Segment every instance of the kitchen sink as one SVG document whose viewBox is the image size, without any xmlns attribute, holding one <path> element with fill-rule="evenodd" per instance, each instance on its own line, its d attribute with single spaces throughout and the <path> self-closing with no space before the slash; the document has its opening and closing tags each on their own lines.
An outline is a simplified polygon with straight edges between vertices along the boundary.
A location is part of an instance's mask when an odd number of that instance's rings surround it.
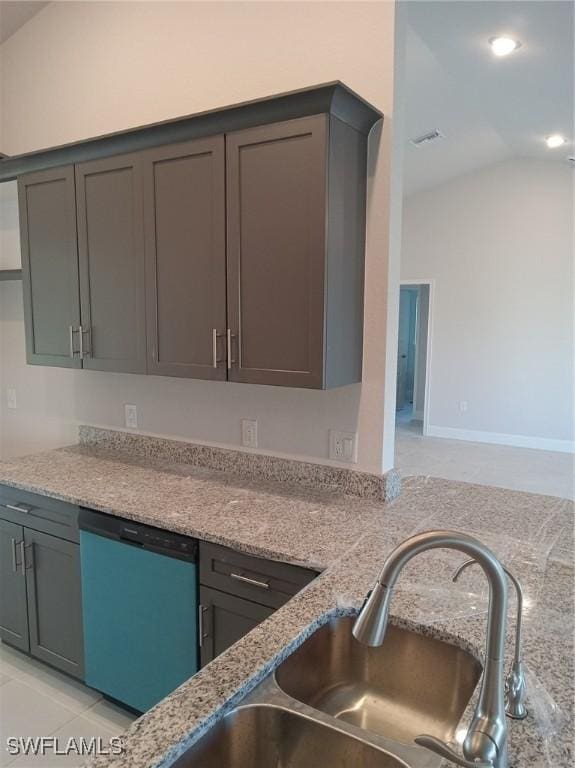
<svg viewBox="0 0 575 768">
<path fill-rule="evenodd" d="M 173 768 L 348 768 L 355 766 L 365 768 L 407 768 L 407 764 L 386 751 L 299 713 L 266 704 L 239 707 L 225 717 L 173 764 Z"/>
<path fill-rule="evenodd" d="M 369 647 L 358 642 L 352 635 L 353 618 L 344 617 L 334 619 L 315 633 L 276 669 L 276 683 L 286 694 L 307 705 L 348 723 L 405 744 L 410 744 L 419 734 L 429 734 L 447 742 L 453 740 L 457 726 L 479 680 L 482 667 L 473 656 L 459 648 L 439 640 L 390 625 L 382 647 Z"/>
</svg>

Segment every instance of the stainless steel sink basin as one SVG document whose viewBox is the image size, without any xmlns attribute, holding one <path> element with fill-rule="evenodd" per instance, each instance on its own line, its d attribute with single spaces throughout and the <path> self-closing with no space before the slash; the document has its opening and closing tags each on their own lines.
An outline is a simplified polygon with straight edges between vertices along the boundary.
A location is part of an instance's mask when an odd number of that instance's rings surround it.
<svg viewBox="0 0 575 768">
<path fill-rule="evenodd" d="M 439 640 L 390 626 L 382 647 L 371 648 L 356 641 L 351 632 L 353 619 L 344 617 L 332 621 L 314 634 L 276 670 L 276 683 L 287 694 L 309 706 L 359 727 L 408 745 L 417 736 L 425 732 L 445 741 L 450 741 L 478 682 L 482 665 L 467 652 Z"/>
<path fill-rule="evenodd" d="M 173 768 L 367 768 L 407 768 L 405 763 L 387 752 L 303 715 L 273 706 L 263 704 L 241 707 L 233 711 L 223 719 L 173 764 Z"/>
</svg>

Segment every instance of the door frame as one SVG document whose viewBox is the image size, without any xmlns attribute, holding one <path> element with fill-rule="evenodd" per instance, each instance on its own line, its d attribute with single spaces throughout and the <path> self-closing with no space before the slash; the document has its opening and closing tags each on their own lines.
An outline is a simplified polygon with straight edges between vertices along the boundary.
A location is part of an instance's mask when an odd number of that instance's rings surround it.
<svg viewBox="0 0 575 768">
<path fill-rule="evenodd" d="M 428 324 L 427 329 L 426 360 L 423 424 L 423 435 L 427 437 L 429 429 L 429 420 L 431 393 L 431 388 L 430 384 L 431 376 L 433 325 L 433 314 L 435 281 L 430 278 L 423 278 L 419 279 L 400 279 L 400 288 L 404 286 L 427 285 L 429 289 Z M 417 352 L 416 355 L 414 380 L 414 403 L 417 393 L 417 378 L 418 374 L 417 357 Z"/>
</svg>

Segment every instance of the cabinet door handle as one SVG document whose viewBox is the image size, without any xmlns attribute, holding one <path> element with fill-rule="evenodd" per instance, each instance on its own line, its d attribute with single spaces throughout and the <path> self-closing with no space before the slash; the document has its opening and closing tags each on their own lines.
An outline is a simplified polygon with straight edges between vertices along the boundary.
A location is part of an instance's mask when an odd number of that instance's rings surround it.
<svg viewBox="0 0 575 768">
<path fill-rule="evenodd" d="M 231 572 L 230 577 L 234 579 L 248 584 L 254 586 L 265 589 L 271 588 L 268 582 L 258 580 L 247 577 L 243 575 Z"/>
<path fill-rule="evenodd" d="M 218 359 L 217 352 L 217 340 L 225 335 L 223 332 L 219 332 L 215 327 L 212 331 L 212 367 L 217 368 L 219 363 L 223 360 Z"/>
<path fill-rule="evenodd" d="M 6 508 L 19 513 L 28 514 L 33 510 L 32 506 L 27 505 L 23 504 L 19 505 L 20 504 L 5 504 Z"/>
<path fill-rule="evenodd" d="M 79 335 L 79 355 L 80 359 L 84 359 L 92 354 L 92 347 L 91 328 L 84 328 L 81 324 L 78 329 Z M 88 348 L 85 350 L 84 343 L 84 335 L 87 335 L 89 340 Z"/>
<path fill-rule="evenodd" d="M 26 550 L 24 539 L 19 544 L 21 556 L 21 560 L 22 576 L 26 576 L 26 554 L 25 550 Z"/>
<path fill-rule="evenodd" d="M 202 648 L 203 646 L 203 641 L 209 636 L 204 633 L 204 614 L 208 609 L 204 606 L 200 604 L 198 607 L 198 627 L 199 643 L 199 647 Z"/>
<path fill-rule="evenodd" d="M 11 539 L 11 545 L 12 565 L 12 569 L 13 573 L 17 573 L 17 564 L 16 543 L 16 539 L 12 538 Z"/>
<path fill-rule="evenodd" d="M 78 332 L 78 329 L 71 325 L 69 327 L 69 334 L 70 356 L 71 358 L 75 358 L 78 353 L 76 352 L 74 342 L 74 334 Z"/>
<path fill-rule="evenodd" d="M 227 329 L 227 368 L 231 369 L 233 365 L 237 362 L 233 357 L 232 348 L 233 339 L 237 339 L 238 338 L 237 334 L 232 333 L 231 329 Z"/>
</svg>

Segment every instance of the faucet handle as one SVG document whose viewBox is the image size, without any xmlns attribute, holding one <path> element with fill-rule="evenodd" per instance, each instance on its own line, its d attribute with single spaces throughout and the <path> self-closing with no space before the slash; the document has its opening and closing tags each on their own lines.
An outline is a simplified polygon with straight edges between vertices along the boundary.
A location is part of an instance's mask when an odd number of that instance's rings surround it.
<svg viewBox="0 0 575 768">
<path fill-rule="evenodd" d="M 424 734 L 415 738 L 415 743 L 462 767 L 463 768 L 493 768 L 493 763 L 490 761 L 482 761 L 478 759 L 473 761 L 468 760 L 454 751 L 444 742 L 432 736 Z"/>
</svg>

